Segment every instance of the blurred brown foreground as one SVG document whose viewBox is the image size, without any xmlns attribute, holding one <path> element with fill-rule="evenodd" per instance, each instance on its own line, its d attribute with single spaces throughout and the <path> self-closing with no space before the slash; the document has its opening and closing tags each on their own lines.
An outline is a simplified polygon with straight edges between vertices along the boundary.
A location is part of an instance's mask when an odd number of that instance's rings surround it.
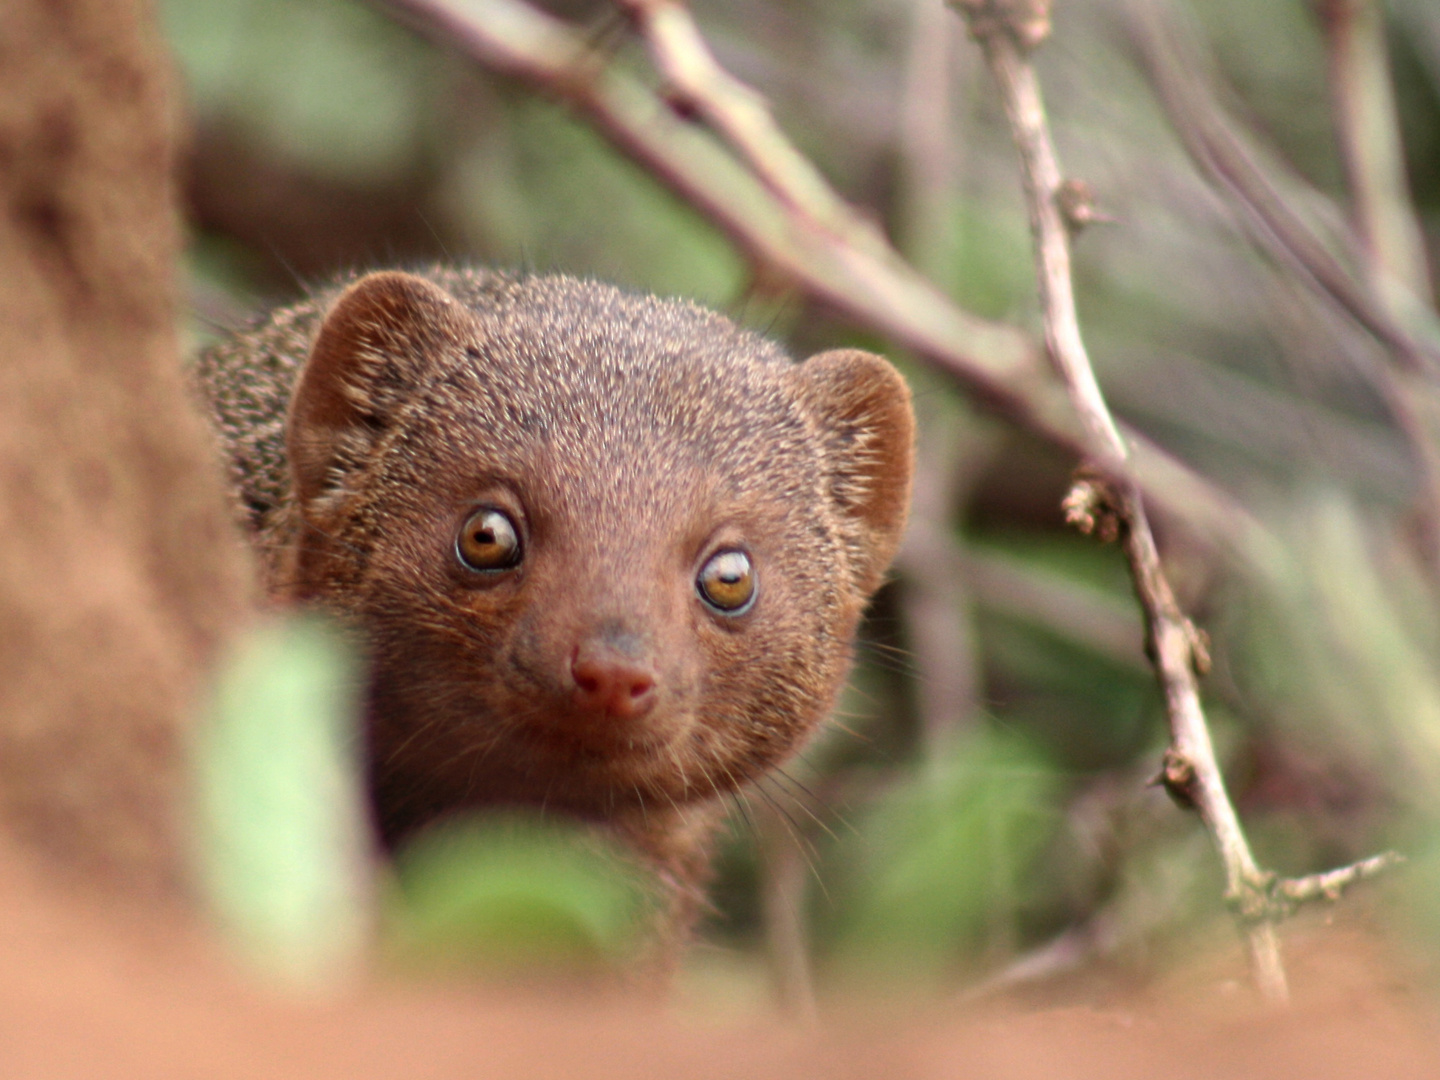
<svg viewBox="0 0 1440 1080">
<path fill-rule="evenodd" d="M 1064 992 L 1084 1005 L 997 1002 L 971 1007 L 941 1001 L 914 1008 L 872 999 L 836 1007 L 809 1030 L 761 1018 L 701 1023 L 641 999 L 534 988 L 375 984 L 320 1004 L 278 1000 L 242 983 L 201 936 L 147 915 L 123 914 L 42 887 L 11 851 L 0 860 L 0 1070 L 10 1080 L 229 1078 L 419 1078 L 704 1077 L 1063 1077 L 1115 1080 L 1126 1077 L 1430 1077 L 1436 1074 L 1440 1028 L 1432 1005 L 1363 930 L 1326 926 L 1322 935 L 1294 927 L 1288 952 L 1298 1001 L 1290 1011 L 1265 1015 L 1240 971 L 1194 963 L 1172 974 L 1165 987 L 1137 994 L 1080 982 Z"/>
</svg>

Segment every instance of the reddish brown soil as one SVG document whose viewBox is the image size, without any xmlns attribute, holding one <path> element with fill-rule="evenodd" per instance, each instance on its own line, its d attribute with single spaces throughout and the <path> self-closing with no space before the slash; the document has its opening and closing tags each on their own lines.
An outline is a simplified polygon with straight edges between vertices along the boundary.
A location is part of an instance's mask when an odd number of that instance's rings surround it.
<svg viewBox="0 0 1440 1080">
<path fill-rule="evenodd" d="M 0 861 L 0 1074 L 11 1080 L 216 1078 L 401 1078 L 572 1077 L 886 1077 L 1161 1077 L 1431 1077 L 1440 1074 L 1440 1034 L 1433 1005 L 1363 929 L 1315 926 L 1290 934 L 1291 971 L 1298 1002 L 1289 1012 L 1265 1012 L 1243 987 L 1235 957 L 1175 973 L 1159 988 L 1119 992 L 1083 978 L 1064 989 L 1069 1005 L 999 1002 L 977 1007 L 939 1001 L 922 1006 L 852 1001 L 809 1030 L 766 1019 L 703 1021 L 648 1002 L 573 992 L 470 986 L 373 985 L 325 1003 L 286 1001 L 263 992 L 226 965 L 198 933 L 178 928 L 170 913 L 117 913 L 40 883 L 12 856 Z"/>
</svg>

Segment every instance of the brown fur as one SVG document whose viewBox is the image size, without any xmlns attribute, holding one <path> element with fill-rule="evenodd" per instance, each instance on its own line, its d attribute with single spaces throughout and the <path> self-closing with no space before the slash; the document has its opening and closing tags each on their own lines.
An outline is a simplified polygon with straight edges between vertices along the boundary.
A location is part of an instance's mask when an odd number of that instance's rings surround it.
<svg viewBox="0 0 1440 1080">
<path fill-rule="evenodd" d="M 705 840 L 728 794 L 790 755 L 825 717 L 846 674 L 856 622 L 897 547 L 909 499 L 913 425 L 907 388 L 888 362 L 860 351 L 828 352 L 796 366 L 773 345 L 698 307 L 561 277 L 515 277 L 440 268 L 424 274 L 376 273 L 289 310 L 204 357 L 200 368 L 277 595 L 326 605 L 362 630 L 373 656 L 367 735 L 379 828 L 391 842 L 455 808 L 523 804 L 612 828 L 650 858 L 676 898 L 672 933 L 684 934 L 706 873 Z M 524 561 L 504 574 L 476 575 L 454 557 L 456 531 L 478 504 L 498 507 L 518 522 Z M 694 581 L 707 556 L 722 548 L 748 551 L 759 586 L 753 609 L 734 617 L 703 604 Z M 587 704 L 577 685 L 583 657 L 645 690 L 644 708 Z"/>
</svg>

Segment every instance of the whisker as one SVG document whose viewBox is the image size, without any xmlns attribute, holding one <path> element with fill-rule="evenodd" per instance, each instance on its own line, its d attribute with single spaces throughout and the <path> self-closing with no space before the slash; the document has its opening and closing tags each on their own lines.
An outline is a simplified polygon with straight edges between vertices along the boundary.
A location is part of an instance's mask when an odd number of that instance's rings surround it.
<svg viewBox="0 0 1440 1080">
<path fill-rule="evenodd" d="M 815 825 L 833 840 L 838 841 L 839 837 L 822 818 L 817 811 L 806 805 L 805 801 L 788 792 L 782 792 L 813 821 Z M 794 785 L 811 798 L 820 808 L 828 810 L 811 792 L 792 778 L 784 774 L 782 770 L 777 769 L 768 776 L 762 779 L 762 784 L 764 780 L 776 781 L 778 788 L 778 780 L 783 779 Z"/>
<path fill-rule="evenodd" d="M 753 788 L 762 796 L 778 816 L 778 820 L 787 833 L 795 849 L 804 858 L 806 869 L 827 902 L 831 902 L 831 897 L 821 874 L 818 859 L 818 849 L 799 824 L 772 794 L 757 785 Z"/>
<path fill-rule="evenodd" d="M 729 793 L 729 797 L 739 814 L 747 832 L 753 842 L 759 842 L 761 834 L 755 823 L 750 811 L 748 796 L 746 792 L 740 789 L 732 789 Z"/>
</svg>

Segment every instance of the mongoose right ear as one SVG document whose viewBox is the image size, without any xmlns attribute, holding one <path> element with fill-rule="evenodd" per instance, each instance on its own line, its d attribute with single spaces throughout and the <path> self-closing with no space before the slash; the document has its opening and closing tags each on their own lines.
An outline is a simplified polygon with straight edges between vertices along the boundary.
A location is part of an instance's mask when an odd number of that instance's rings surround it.
<svg viewBox="0 0 1440 1080">
<path fill-rule="evenodd" d="M 857 349 L 839 349 L 814 355 L 796 368 L 802 393 L 820 427 L 830 497 L 845 519 L 857 589 L 866 597 L 877 588 L 900 543 L 908 515 L 914 460 L 915 427 L 910 390 L 897 370 L 883 357 Z"/>
<path fill-rule="evenodd" d="M 474 338 L 477 325 L 466 309 L 443 290 L 423 278 L 399 271 L 369 274 L 347 288 L 330 306 L 295 387 L 287 420 L 286 447 L 299 507 L 313 512 L 316 500 L 344 489 L 346 476 L 369 457 L 425 373 L 434 369 L 437 354 Z"/>
</svg>

